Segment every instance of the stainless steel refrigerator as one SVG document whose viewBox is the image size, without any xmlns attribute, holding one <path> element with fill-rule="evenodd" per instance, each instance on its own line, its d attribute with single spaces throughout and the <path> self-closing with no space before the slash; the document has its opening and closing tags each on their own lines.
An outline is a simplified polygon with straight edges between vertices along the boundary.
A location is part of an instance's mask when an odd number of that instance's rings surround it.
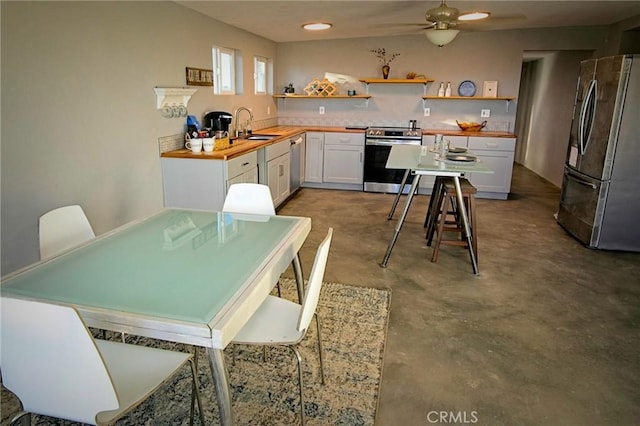
<svg viewBox="0 0 640 426">
<path fill-rule="evenodd" d="M 640 251 L 640 55 L 620 55 L 581 62 L 570 140 L 564 174 L 560 203 L 557 219 L 559 224 L 588 247 L 609 250 Z"/>
</svg>

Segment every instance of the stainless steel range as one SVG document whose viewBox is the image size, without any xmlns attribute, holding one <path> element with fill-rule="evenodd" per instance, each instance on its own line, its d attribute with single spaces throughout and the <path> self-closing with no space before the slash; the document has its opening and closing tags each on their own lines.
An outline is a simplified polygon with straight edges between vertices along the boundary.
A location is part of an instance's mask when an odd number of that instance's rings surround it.
<svg viewBox="0 0 640 426">
<path fill-rule="evenodd" d="M 371 127 L 366 131 L 365 136 L 364 177 L 364 191 L 369 192 L 382 192 L 397 193 L 404 174 L 404 170 L 394 169 L 386 169 L 385 167 L 392 145 L 404 144 L 421 145 L 422 133 L 421 129 L 412 126 L 411 128 L 395 127 Z M 403 192 L 407 192 L 414 177 L 410 175 Z"/>
</svg>

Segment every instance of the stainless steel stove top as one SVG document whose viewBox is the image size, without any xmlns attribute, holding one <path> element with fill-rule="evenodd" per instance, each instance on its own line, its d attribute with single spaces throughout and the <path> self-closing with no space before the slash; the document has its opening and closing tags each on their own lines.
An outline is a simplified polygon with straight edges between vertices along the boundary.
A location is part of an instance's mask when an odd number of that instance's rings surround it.
<svg viewBox="0 0 640 426">
<path fill-rule="evenodd" d="M 421 139 L 422 133 L 421 129 L 417 128 L 389 127 L 369 127 L 366 132 L 366 137 L 373 138 L 396 139 Z"/>
</svg>

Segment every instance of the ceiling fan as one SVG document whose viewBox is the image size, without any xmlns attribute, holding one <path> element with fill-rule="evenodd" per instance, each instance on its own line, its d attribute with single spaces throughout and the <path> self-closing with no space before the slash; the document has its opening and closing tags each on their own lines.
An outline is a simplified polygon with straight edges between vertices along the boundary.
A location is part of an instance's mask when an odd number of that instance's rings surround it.
<svg viewBox="0 0 640 426">
<path fill-rule="evenodd" d="M 507 23 L 516 20 L 521 21 L 527 18 L 522 14 L 517 14 L 496 16 L 487 11 L 460 12 L 457 8 L 448 6 L 445 0 L 440 0 L 440 4 L 436 7 L 428 9 L 425 14 L 425 22 L 419 23 L 385 24 L 390 27 L 410 27 L 419 28 L 432 43 L 440 47 L 444 46 L 454 40 L 461 29 L 473 31 L 499 29 Z"/>
<path fill-rule="evenodd" d="M 462 21 L 470 21 L 484 19 L 490 16 L 490 12 L 473 12 L 460 15 L 459 10 L 456 8 L 447 6 L 445 0 L 442 0 L 441 4 L 437 7 L 427 10 L 425 17 L 428 25 L 424 27 L 426 36 L 432 43 L 441 47 L 451 42 L 457 35 L 459 31 L 454 28 Z"/>
</svg>

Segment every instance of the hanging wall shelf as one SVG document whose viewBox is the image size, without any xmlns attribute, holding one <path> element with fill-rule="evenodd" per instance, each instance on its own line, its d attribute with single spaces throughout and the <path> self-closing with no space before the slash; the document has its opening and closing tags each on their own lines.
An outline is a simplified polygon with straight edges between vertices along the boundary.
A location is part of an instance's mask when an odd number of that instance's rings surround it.
<svg viewBox="0 0 640 426">
<path fill-rule="evenodd" d="M 193 88 L 169 88 L 157 87 L 154 88 L 157 98 L 157 109 L 161 109 L 165 107 L 171 107 L 175 106 L 179 107 L 183 106 L 186 108 L 191 97 L 198 89 Z"/>
</svg>

